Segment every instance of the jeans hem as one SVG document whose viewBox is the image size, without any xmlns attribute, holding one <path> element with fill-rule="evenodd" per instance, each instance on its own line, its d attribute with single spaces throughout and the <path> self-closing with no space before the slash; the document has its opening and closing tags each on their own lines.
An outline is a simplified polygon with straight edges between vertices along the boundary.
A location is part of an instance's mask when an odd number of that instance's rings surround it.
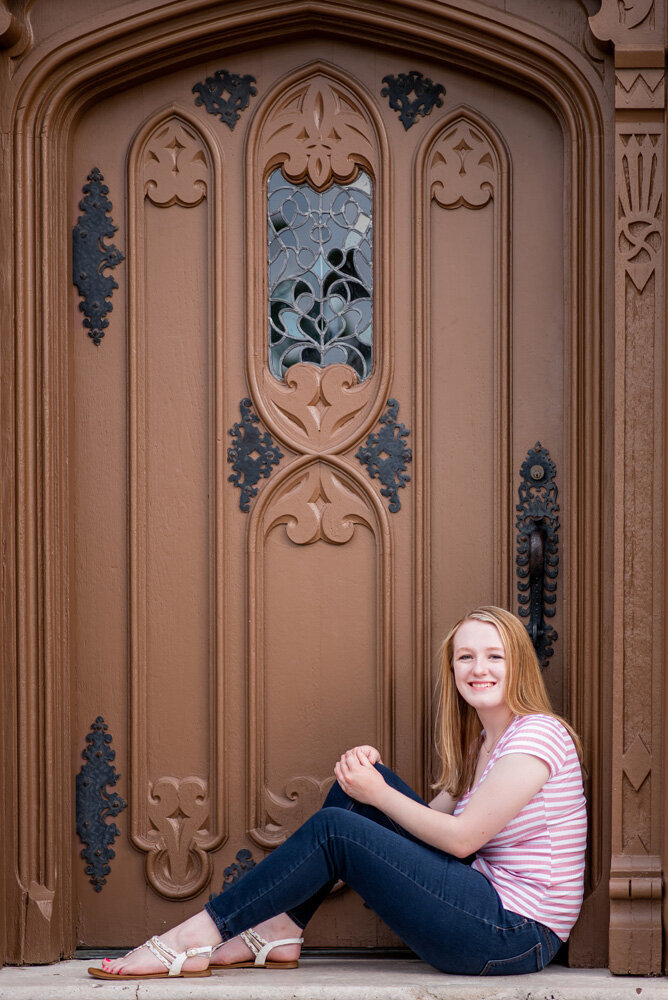
<svg viewBox="0 0 668 1000">
<path fill-rule="evenodd" d="M 286 915 L 302 930 L 304 930 L 307 924 L 301 921 L 295 916 L 291 910 L 286 910 Z"/>
<path fill-rule="evenodd" d="M 227 928 L 225 921 L 218 917 L 208 901 L 204 906 L 205 911 L 213 921 L 222 938 L 222 942 L 229 940 L 234 936 Z"/>
</svg>

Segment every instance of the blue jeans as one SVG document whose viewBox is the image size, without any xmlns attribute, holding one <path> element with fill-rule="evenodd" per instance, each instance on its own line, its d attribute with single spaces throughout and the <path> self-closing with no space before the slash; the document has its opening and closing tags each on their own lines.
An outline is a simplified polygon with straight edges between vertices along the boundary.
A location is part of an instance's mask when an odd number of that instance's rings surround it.
<svg viewBox="0 0 668 1000">
<path fill-rule="evenodd" d="M 335 782 L 322 807 L 285 842 L 223 893 L 212 897 L 205 907 L 224 940 L 283 911 L 303 928 L 339 878 L 349 885 L 420 958 L 443 972 L 476 975 L 507 975 L 540 971 L 553 958 L 562 943 L 556 934 L 540 923 L 505 909 L 495 889 L 483 875 L 457 858 L 417 839 L 376 809 L 352 800 Z M 377 768 L 389 784 L 417 801 L 424 801 L 390 770 L 379 764 Z"/>
</svg>

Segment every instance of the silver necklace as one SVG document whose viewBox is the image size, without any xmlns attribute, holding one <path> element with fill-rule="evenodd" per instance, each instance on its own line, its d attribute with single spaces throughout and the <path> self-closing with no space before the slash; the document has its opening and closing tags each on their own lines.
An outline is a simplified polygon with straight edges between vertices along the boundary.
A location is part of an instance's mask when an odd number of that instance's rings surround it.
<svg viewBox="0 0 668 1000">
<path fill-rule="evenodd" d="M 514 715 L 506 725 L 489 749 L 486 748 L 483 740 L 482 748 L 488 756 L 492 753 L 494 749 L 511 724 L 515 717 Z"/>
</svg>

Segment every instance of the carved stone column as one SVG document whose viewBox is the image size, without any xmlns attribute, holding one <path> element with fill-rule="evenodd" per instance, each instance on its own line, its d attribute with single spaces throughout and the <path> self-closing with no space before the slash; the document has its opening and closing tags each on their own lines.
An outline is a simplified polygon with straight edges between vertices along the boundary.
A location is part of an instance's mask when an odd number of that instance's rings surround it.
<svg viewBox="0 0 668 1000">
<path fill-rule="evenodd" d="M 665 71 L 665 5 L 659 0 L 603 0 L 601 11 L 589 21 L 600 41 L 611 40 L 615 51 L 615 218 L 614 583 L 614 655 L 610 670 L 613 689 L 612 836 L 610 892 L 609 967 L 615 973 L 657 974 L 662 972 L 662 901 L 663 691 L 664 543 L 663 520 L 665 365 L 664 347 Z"/>
</svg>

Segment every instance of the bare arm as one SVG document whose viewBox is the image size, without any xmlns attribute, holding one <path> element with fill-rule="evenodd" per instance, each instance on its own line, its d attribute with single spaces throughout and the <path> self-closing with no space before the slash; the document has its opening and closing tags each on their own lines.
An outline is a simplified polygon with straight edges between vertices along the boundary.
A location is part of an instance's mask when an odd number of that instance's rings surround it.
<svg viewBox="0 0 668 1000">
<path fill-rule="evenodd" d="M 450 793 L 445 790 L 441 790 L 429 803 L 429 808 L 433 809 L 439 812 L 452 815 L 456 806 L 457 801 Z"/>
<path fill-rule="evenodd" d="M 463 811 L 456 817 L 436 806 L 431 808 L 413 800 L 389 786 L 368 760 L 359 755 L 337 762 L 335 774 L 344 791 L 355 799 L 375 806 L 410 832 L 431 845 L 462 858 L 474 853 L 504 828 L 537 793 L 549 777 L 549 767 L 544 761 L 530 754 L 518 753 L 502 757 L 492 768 Z M 434 802 L 449 806 L 447 799 L 437 796 Z"/>
</svg>

